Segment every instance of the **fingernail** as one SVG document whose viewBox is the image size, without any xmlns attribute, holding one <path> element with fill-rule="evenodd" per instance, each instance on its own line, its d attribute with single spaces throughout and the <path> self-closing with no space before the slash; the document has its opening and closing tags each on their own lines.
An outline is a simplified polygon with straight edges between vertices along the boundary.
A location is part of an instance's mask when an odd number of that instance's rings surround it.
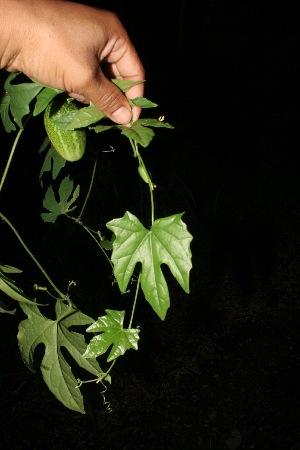
<svg viewBox="0 0 300 450">
<path fill-rule="evenodd" d="M 129 124 L 132 118 L 132 112 L 125 107 L 123 106 L 121 107 L 113 113 L 112 112 L 112 116 L 118 123 L 123 124 Z"/>
<path fill-rule="evenodd" d="M 75 93 L 71 92 L 73 93 L 69 93 L 69 96 L 80 102 L 84 102 L 85 101 L 85 97 L 82 95 Z"/>
</svg>

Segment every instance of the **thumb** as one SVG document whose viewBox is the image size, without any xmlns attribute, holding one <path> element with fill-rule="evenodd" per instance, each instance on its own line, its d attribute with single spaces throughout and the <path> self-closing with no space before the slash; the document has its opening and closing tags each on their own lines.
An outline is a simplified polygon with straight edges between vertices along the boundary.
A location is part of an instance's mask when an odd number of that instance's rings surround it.
<svg viewBox="0 0 300 450">
<path fill-rule="evenodd" d="M 88 89 L 85 90 L 84 96 L 90 101 L 110 119 L 116 123 L 125 125 L 130 123 L 132 119 L 132 110 L 126 97 L 116 85 L 109 80 L 102 74 L 96 79 L 89 83 Z"/>
</svg>

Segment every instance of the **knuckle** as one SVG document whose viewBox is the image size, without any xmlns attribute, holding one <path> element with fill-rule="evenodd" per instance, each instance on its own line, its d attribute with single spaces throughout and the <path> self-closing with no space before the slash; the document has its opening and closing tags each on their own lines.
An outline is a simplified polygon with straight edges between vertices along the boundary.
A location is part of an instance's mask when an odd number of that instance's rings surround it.
<svg viewBox="0 0 300 450">
<path fill-rule="evenodd" d="M 120 99 L 116 96 L 106 90 L 103 90 L 100 94 L 98 98 L 96 106 L 98 106 L 101 110 L 108 111 L 112 112 L 119 108 L 120 104 Z"/>
</svg>

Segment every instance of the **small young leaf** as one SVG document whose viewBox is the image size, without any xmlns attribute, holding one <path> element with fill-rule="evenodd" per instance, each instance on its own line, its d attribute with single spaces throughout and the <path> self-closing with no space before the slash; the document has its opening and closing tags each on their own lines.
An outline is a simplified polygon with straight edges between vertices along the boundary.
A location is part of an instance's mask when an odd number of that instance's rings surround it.
<svg viewBox="0 0 300 450">
<path fill-rule="evenodd" d="M 121 129 L 122 126 L 114 125 L 96 125 L 95 127 L 91 127 L 89 128 L 93 130 L 97 133 L 113 129 Z"/>
<path fill-rule="evenodd" d="M 114 267 L 114 273 L 121 292 L 125 292 L 138 262 L 142 263 L 141 278 L 141 286 L 145 297 L 159 317 L 163 320 L 170 305 L 169 293 L 167 284 L 161 269 L 161 264 L 167 264 L 174 276 L 185 292 L 189 293 L 189 272 L 192 267 L 190 245 L 192 238 L 181 218 L 183 213 L 156 220 L 150 230 L 146 229 L 135 216 L 127 211 L 123 218 L 112 220 L 105 226 L 115 233 L 116 237 L 113 245 L 112 260 Z"/>
<path fill-rule="evenodd" d="M 5 273 L 21 273 L 24 272 L 20 269 L 16 268 L 12 266 L 4 265 L 0 264 L 0 271 L 1 271 Z"/>
<path fill-rule="evenodd" d="M 154 133 L 152 129 L 143 126 L 139 121 L 135 121 L 130 128 L 124 127 L 122 127 L 122 134 L 134 140 L 143 147 L 147 147 L 150 143 L 154 136 Z"/>
<path fill-rule="evenodd" d="M 1 300 L 0 298 L 0 313 L 4 313 L 14 315 L 16 311 L 16 309 L 12 310 L 9 310 L 9 309 Z"/>
<path fill-rule="evenodd" d="M 153 108 L 158 106 L 156 103 L 152 102 L 149 100 L 143 97 L 136 97 L 136 98 L 131 100 L 131 101 L 133 104 L 142 108 Z"/>
<path fill-rule="evenodd" d="M 43 204 L 44 208 L 50 212 L 41 214 L 42 218 L 45 222 L 50 222 L 54 223 L 58 216 L 69 212 L 75 209 L 77 207 L 69 208 L 75 202 L 79 195 L 80 191 L 80 186 L 78 185 L 73 193 L 73 194 L 70 200 L 73 189 L 73 181 L 69 177 L 65 177 L 62 181 L 59 188 L 59 203 L 56 199 L 52 186 L 49 186 L 44 199 Z"/>
<path fill-rule="evenodd" d="M 41 186 L 43 186 L 42 177 L 45 172 L 52 172 L 52 178 L 54 181 L 57 177 L 60 171 L 65 165 L 67 161 L 59 154 L 50 142 L 49 138 L 47 136 L 40 148 L 39 153 L 41 153 L 45 150 L 50 146 L 50 147 L 45 157 L 44 162 L 41 168 L 39 175 L 39 179 Z"/>
<path fill-rule="evenodd" d="M 29 368 L 34 371 L 34 352 L 36 347 L 40 344 L 44 344 L 45 350 L 42 362 L 40 367 L 45 382 L 50 390 L 63 405 L 70 409 L 85 414 L 83 398 L 76 379 L 69 364 L 66 360 L 62 352 L 63 346 L 80 367 L 99 378 L 104 374 L 96 360 L 89 361 L 82 356 L 86 348 L 86 343 L 83 335 L 68 329 L 74 326 L 84 326 L 92 323 L 93 319 L 77 310 L 63 303 L 61 299 L 58 299 L 55 306 L 56 320 L 51 320 L 42 315 L 37 306 L 31 305 L 22 305 L 21 308 L 28 317 L 19 324 L 18 341 L 21 354 L 24 361 Z"/>
<path fill-rule="evenodd" d="M 140 123 L 144 126 L 148 127 L 165 128 L 174 129 L 174 127 L 167 122 L 165 122 L 162 120 L 155 119 L 151 118 L 144 118 L 140 119 L 139 118 L 136 122 Z"/>
<path fill-rule="evenodd" d="M 105 353 L 111 345 L 113 346 L 106 361 L 109 362 L 124 354 L 126 350 L 132 348 L 136 350 L 138 349 L 139 329 L 124 329 L 123 326 L 125 311 L 107 310 L 104 311 L 108 314 L 105 316 L 99 317 L 97 321 L 90 326 L 86 331 L 95 333 L 98 332 L 103 333 L 92 338 L 83 356 L 87 358 L 96 358 Z"/>
<path fill-rule="evenodd" d="M 88 106 L 81 108 L 76 111 L 76 110 L 63 114 L 57 119 L 54 120 L 54 123 L 60 127 L 66 130 L 73 130 L 77 128 L 81 128 L 86 127 L 92 124 L 97 122 L 106 116 L 97 108 L 92 104 Z"/>
<path fill-rule="evenodd" d="M 112 242 L 104 239 L 104 241 L 103 239 L 100 243 L 100 246 L 105 250 L 107 250 L 111 251 L 113 249 L 112 244 Z"/>
<path fill-rule="evenodd" d="M 0 291 L 4 292 L 8 296 L 12 299 L 18 301 L 19 303 L 36 304 L 36 302 L 29 299 L 25 294 L 21 288 L 16 285 L 15 281 L 10 278 L 5 274 L 10 273 L 21 273 L 22 271 L 13 267 L 5 265 L 0 264 Z"/>
<path fill-rule="evenodd" d="M 125 93 L 127 91 L 133 86 L 141 84 L 145 82 L 145 80 L 137 81 L 130 81 L 118 79 L 111 79 L 111 80 L 121 91 Z"/>
</svg>

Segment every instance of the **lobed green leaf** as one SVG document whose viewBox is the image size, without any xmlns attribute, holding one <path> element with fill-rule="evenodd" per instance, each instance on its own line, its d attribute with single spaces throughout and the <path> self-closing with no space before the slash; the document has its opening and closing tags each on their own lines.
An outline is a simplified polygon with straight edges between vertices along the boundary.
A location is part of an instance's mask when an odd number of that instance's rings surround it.
<svg viewBox="0 0 300 450">
<path fill-rule="evenodd" d="M 39 153 L 41 153 L 49 147 L 49 149 L 46 155 L 39 174 L 39 180 L 42 187 L 43 185 L 42 178 L 45 172 L 52 172 L 52 179 L 55 180 L 61 170 L 66 164 L 66 159 L 61 156 L 56 150 L 51 143 L 48 137 L 46 137 L 42 145 L 39 150 Z"/>
<path fill-rule="evenodd" d="M 79 195 L 80 191 L 80 186 L 78 185 L 73 193 L 73 181 L 69 177 L 65 177 L 62 181 L 60 185 L 58 193 L 59 195 L 59 201 L 57 201 L 52 186 L 47 189 L 45 197 L 43 201 L 43 207 L 50 212 L 41 214 L 42 219 L 46 222 L 50 222 L 54 223 L 59 215 L 66 214 L 74 209 L 75 207 L 71 208 L 71 205 L 75 202 Z"/>
<path fill-rule="evenodd" d="M 92 338 L 83 356 L 87 358 L 95 358 L 107 352 L 108 348 L 112 345 L 112 348 L 106 361 L 109 362 L 124 354 L 128 349 L 132 348 L 136 350 L 138 349 L 139 329 L 124 329 L 123 326 L 125 311 L 107 310 L 104 311 L 108 314 L 105 316 L 99 317 L 97 321 L 90 326 L 86 331 L 95 333 L 98 332 L 103 333 Z"/>
<path fill-rule="evenodd" d="M 75 326 L 82 326 L 91 324 L 93 319 L 79 311 L 65 304 L 61 299 L 57 299 L 55 309 L 56 319 L 52 320 L 45 317 L 35 305 L 22 305 L 22 309 L 28 318 L 20 322 L 17 336 L 20 350 L 23 359 L 26 365 L 33 371 L 34 369 L 34 354 L 36 347 L 40 344 L 44 344 L 44 354 L 40 368 L 45 382 L 50 390 L 63 405 L 70 409 L 81 413 L 85 413 L 83 398 L 76 379 L 71 367 L 65 358 L 62 352 L 62 347 L 66 350 L 80 367 L 99 378 L 103 377 L 104 373 L 95 359 L 90 361 L 82 356 L 86 348 L 86 343 L 83 335 L 74 331 L 70 331 L 69 328 Z"/>
<path fill-rule="evenodd" d="M 190 245 L 192 237 L 181 218 L 183 213 L 156 220 L 148 231 L 133 214 L 126 212 L 123 218 L 111 220 L 106 226 L 115 233 L 116 237 L 113 244 L 112 260 L 114 267 L 114 274 L 121 292 L 125 292 L 138 262 L 142 263 L 141 276 L 141 286 L 146 299 L 157 314 L 163 320 L 170 305 L 169 293 L 167 284 L 161 269 L 161 264 L 166 264 L 185 292 L 189 293 L 189 273 L 192 266 Z"/>
</svg>

